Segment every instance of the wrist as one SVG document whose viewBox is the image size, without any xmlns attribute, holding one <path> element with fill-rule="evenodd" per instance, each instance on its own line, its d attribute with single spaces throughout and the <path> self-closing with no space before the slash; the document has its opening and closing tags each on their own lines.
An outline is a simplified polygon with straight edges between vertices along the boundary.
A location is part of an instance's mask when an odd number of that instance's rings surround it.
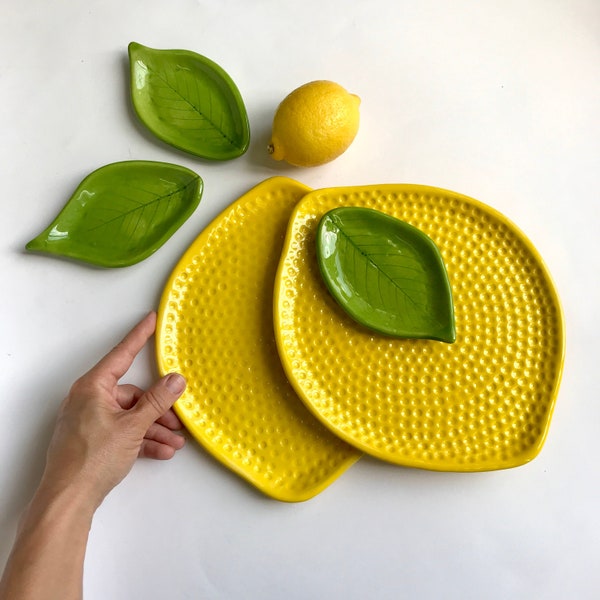
<svg viewBox="0 0 600 600">
<path fill-rule="evenodd" d="M 95 507 L 76 487 L 60 488 L 43 479 L 20 521 L 14 546 L 5 568 L 5 572 L 0 583 L 0 597 L 12 598 L 81 598 L 83 562 Z"/>
<path fill-rule="evenodd" d="M 66 461 L 49 460 L 43 473 L 42 478 L 35 495 L 45 502 L 58 500 L 63 503 L 86 514 L 93 514 L 103 501 L 108 492 L 102 478 L 103 469 L 96 466 L 89 461 L 84 462 L 75 460 Z"/>
<path fill-rule="evenodd" d="M 85 522 L 91 521 L 95 512 L 101 501 L 96 499 L 85 487 L 74 482 L 50 481 L 43 478 L 31 501 L 29 511 L 38 514 L 47 512 L 60 514 L 67 519 L 73 519 Z"/>
</svg>

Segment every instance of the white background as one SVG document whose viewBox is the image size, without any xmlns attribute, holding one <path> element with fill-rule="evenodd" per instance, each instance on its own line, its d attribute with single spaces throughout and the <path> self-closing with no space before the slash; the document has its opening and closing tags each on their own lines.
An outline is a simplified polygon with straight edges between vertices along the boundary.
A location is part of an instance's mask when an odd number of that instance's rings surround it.
<svg viewBox="0 0 600 600">
<path fill-rule="evenodd" d="M 207 455 L 192 439 L 171 463 L 140 462 L 97 512 L 89 544 L 84 582 L 87 599 L 398 599 L 592 599 L 600 592 L 600 405 L 598 360 L 600 131 L 600 4 L 595 0 L 371 0 L 367 2 L 336 0 L 89 0 L 2 0 L 0 7 L 0 270 L 3 279 L 0 305 L 0 563 L 7 557 L 18 517 L 38 481 L 57 406 L 73 381 L 108 349 L 148 310 L 156 307 L 167 277 L 184 250 L 218 213 L 249 188 L 271 175 L 286 175 L 313 187 L 391 182 L 431 184 L 472 196 L 501 211 L 524 231 L 544 257 L 562 298 L 567 324 L 567 352 L 563 381 L 546 445 L 534 462 L 514 470 L 477 474 L 439 473 L 399 468 L 368 459 L 361 460 L 318 497 L 297 505 L 269 500 Z M 24 245 L 51 221 L 86 174 L 104 164 L 125 159 L 163 160 L 189 166 L 203 177 L 206 189 L 199 208 L 163 248 L 142 263 L 119 270 L 103 270 L 61 259 L 25 253 Z M 208 56 L 230 73 L 245 99 L 252 131 L 251 148 L 242 158 L 223 163 L 202 162 L 154 139 L 135 119 L 128 95 L 127 44 L 133 40 L 155 48 L 185 48 Z M 264 152 L 278 101 L 298 85 L 321 77 L 337 81 L 361 97 L 361 129 L 351 149 L 338 160 L 316 169 L 298 169 L 275 163 Z M 146 386 L 156 377 L 153 349 L 148 347 L 132 368 L 127 380 Z"/>
</svg>

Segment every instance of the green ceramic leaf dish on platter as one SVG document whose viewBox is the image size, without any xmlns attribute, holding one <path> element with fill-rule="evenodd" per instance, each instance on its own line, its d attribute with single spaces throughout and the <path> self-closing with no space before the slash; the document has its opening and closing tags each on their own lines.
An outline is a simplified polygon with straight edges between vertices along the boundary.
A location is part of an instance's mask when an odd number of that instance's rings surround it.
<svg viewBox="0 0 600 600">
<path fill-rule="evenodd" d="M 405 338 L 431 339 L 452 343 L 456 337 L 451 287 L 441 254 L 431 238 L 414 226 L 374 209 L 358 207 L 341 207 L 329 211 L 322 217 L 317 230 L 317 257 L 322 276 L 331 294 L 354 320 L 376 331 L 391 336 Z"/>
<path fill-rule="evenodd" d="M 128 46 L 130 66 L 130 87 L 134 109 L 142 123 L 161 140 L 179 149 L 203 158 L 217 160 L 228 160 L 244 154 L 249 146 L 250 132 L 247 113 L 241 94 L 230 76 L 215 62 L 199 54 L 185 50 L 155 50 L 133 42 Z"/>
<path fill-rule="evenodd" d="M 65 206 L 51 224 L 38 236 L 27 244 L 26 249 L 75 259 L 104 267 L 124 267 L 138 262 L 146 258 L 162 246 L 193 212 L 199 203 L 203 189 L 203 181 L 195 172 L 183 167 L 167 163 L 148 161 L 126 161 L 106 165 L 88 175 L 79 185 Z"/>
</svg>

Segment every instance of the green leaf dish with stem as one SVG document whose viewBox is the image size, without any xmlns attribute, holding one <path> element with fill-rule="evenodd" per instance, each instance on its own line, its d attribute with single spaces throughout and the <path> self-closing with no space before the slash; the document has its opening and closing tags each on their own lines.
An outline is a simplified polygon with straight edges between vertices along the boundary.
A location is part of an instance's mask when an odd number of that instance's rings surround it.
<svg viewBox="0 0 600 600">
<path fill-rule="evenodd" d="M 185 50 L 156 50 L 131 41 L 128 48 L 130 67 L 130 87 L 134 109 L 142 123 L 161 140 L 181 150 L 203 158 L 217 160 L 229 160 L 244 154 L 249 147 L 250 133 L 248 116 L 241 94 L 230 76 L 215 62 L 199 54 Z"/>
<path fill-rule="evenodd" d="M 124 267 L 145 259 L 163 245 L 194 211 L 200 201 L 204 183 L 198 174 L 184 167 L 167 163 L 147 161 L 126 161 L 106 165 L 88 175 L 81 183 L 53 222 L 39 235 L 26 245 L 28 250 L 52 254 L 75 259 L 104 267 Z"/>
</svg>

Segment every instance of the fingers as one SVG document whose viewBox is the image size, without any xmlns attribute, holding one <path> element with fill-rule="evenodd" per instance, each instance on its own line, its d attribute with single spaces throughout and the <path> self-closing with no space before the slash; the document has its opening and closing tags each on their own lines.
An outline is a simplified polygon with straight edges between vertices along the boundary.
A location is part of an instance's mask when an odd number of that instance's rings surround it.
<svg viewBox="0 0 600 600">
<path fill-rule="evenodd" d="M 127 410 L 133 407 L 144 394 L 144 390 L 143 389 L 131 384 L 123 384 L 118 386 L 116 399 L 120 407 Z M 168 409 L 156 422 L 174 431 L 183 429 L 183 424 L 172 409 Z"/>
<path fill-rule="evenodd" d="M 115 383 L 128 371 L 135 358 L 155 331 L 157 317 L 155 312 L 150 312 L 147 316 L 138 323 L 113 350 L 106 355 L 89 373 L 113 378 Z"/>
<path fill-rule="evenodd" d="M 177 450 L 181 449 L 185 443 L 183 436 L 177 434 L 162 425 L 154 424 L 149 429 L 140 447 L 139 454 L 140 457 L 149 458 L 159 460 L 167 460 L 173 457 Z"/>
<path fill-rule="evenodd" d="M 178 431 L 183 429 L 183 424 L 172 409 L 169 409 L 163 416 L 159 418 L 156 422 L 174 431 Z"/>
<path fill-rule="evenodd" d="M 116 398 L 117 402 L 122 409 L 129 409 L 135 405 L 138 400 L 143 394 L 144 390 L 132 384 L 122 384 L 117 387 Z"/>
<path fill-rule="evenodd" d="M 184 377 L 176 373 L 171 373 L 158 381 L 141 396 L 135 405 L 131 410 L 140 420 L 141 425 L 147 431 L 153 423 L 165 415 L 187 387 Z"/>
<path fill-rule="evenodd" d="M 170 446 L 177 450 L 181 449 L 185 443 L 185 438 L 181 435 L 174 432 L 165 426 L 155 423 L 148 430 L 144 439 L 148 441 L 152 440 L 162 444 Z"/>
<path fill-rule="evenodd" d="M 173 447 L 151 440 L 144 440 L 140 448 L 139 457 L 160 460 L 169 460 L 174 456 L 176 451 Z"/>
</svg>

